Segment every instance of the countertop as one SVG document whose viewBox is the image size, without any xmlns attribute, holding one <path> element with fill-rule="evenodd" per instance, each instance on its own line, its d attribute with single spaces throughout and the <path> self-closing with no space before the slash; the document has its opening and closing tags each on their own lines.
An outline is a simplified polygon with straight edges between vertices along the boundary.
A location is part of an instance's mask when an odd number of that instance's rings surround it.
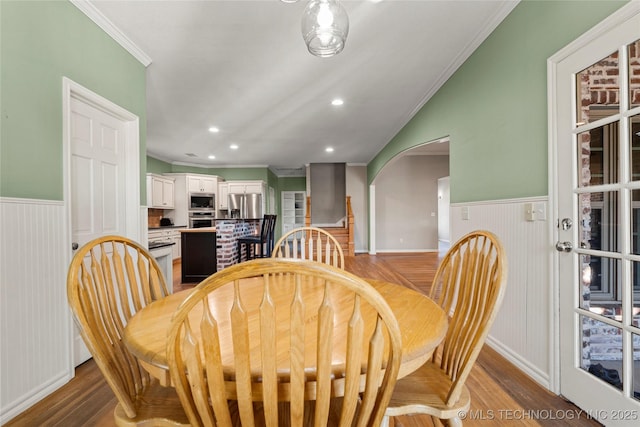
<svg viewBox="0 0 640 427">
<path fill-rule="evenodd" d="M 215 218 L 214 221 L 260 221 L 264 218 Z"/>
<path fill-rule="evenodd" d="M 157 241 L 159 242 L 149 242 L 148 245 L 149 250 L 157 249 L 160 248 L 168 246 L 175 245 L 175 243 L 173 242 L 167 242 L 161 241 L 163 242 Z"/>
<path fill-rule="evenodd" d="M 185 228 L 178 230 L 182 233 L 215 233 L 217 228 L 213 227 L 203 227 L 201 228 Z"/>
<path fill-rule="evenodd" d="M 148 227 L 148 230 L 155 230 L 168 229 L 183 228 L 187 228 L 187 225 L 172 225 L 168 226 L 164 226 L 152 227 Z"/>
</svg>

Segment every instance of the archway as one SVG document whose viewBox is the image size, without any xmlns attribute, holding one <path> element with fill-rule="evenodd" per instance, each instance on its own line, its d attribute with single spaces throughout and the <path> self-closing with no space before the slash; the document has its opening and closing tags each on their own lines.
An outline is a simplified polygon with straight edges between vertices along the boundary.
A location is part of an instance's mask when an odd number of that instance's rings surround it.
<svg viewBox="0 0 640 427">
<path fill-rule="evenodd" d="M 429 251 L 438 249 L 438 227 L 448 227 L 448 220 L 440 224 L 438 212 L 438 179 L 449 175 L 449 137 L 444 137 L 412 147 L 397 154 L 381 169 L 369 186 L 369 253 L 373 255 L 379 251 L 388 252 L 402 252 Z"/>
</svg>

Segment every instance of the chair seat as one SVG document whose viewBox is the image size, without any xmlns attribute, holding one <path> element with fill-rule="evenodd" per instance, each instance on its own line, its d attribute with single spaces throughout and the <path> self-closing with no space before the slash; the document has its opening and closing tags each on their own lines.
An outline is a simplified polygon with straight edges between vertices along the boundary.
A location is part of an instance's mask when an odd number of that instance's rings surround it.
<svg viewBox="0 0 640 427">
<path fill-rule="evenodd" d="M 120 427 L 149 426 L 167 427 L 190 426 L 189 421 L 184 411 L 176 391 L 173 387 L 162 387 L 158 381 L 154 379 L 139 397 L 136 403 L 137 415 L 133 418 L 129 418 L 124 411 L 124 410 L 119 402 L 114 411 L 114 417 L 116 421 L 116 425 Z"/>
<path fill-rule="evenodd" d="M 243 243 L 261 243 L 261 241 L 262 241 L 260 237 L 256 236 L 257 237 L 243 237 L 238 239 L 238 242 Z"/>
<path fill-rule="evenodd" d="M 240 262 L 242 259 L 243 249 L 246 245 L 246 254 L 247 260 L 258 258 L 262 258 L 269 257 L 264 253 L 264 248 L 263 246 L 266 242 L 259 236 L 247 236 L 247 237 L 238 238 L 237 242 L 239 259 Z M 255 244 L 258 247 L 254 247 Z"/>
<path fill-rule="evenodd" d="M 460 398 L 453 406 L 446 406 L 445 402 L 452 385 L 452 381 L 438 365 L 428 361 L 421 368 L 409 375 L 397 381 L 389 404 L 384 416 L 396 416 L 410 414 L 424 414 L 434 416 L 441 419 L 450 419 L 459 417 L 460 411 L 467 411 L 470 407 L 470 394 L 468 388 L 464 385 Z"/>
</svg>

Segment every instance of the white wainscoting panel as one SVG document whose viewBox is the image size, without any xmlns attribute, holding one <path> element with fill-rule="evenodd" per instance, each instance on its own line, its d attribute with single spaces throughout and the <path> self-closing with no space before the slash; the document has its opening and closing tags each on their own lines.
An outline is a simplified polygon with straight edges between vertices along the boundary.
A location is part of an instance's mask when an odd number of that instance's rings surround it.
<svg viewBox="0 0 640 427">
<path fill-rule="evenodd" d="M 552 249 L 549 243 L 549 228 L 548 199 L 546 197 L 454 204 L 450 206 L 452 243 L 468 232 L 478 229 L 488 230 L 496 234 L 502 242 L 506 252 L 508 261 L 508 280 L 506 294 L 498 316 L 491 330 L 488 342 L 495 349 L 542 385 L 551 389 L 550 378 L 552 370 L 550 319 L 552 308 L 550 304 L 551 283 L 549 283 Z M 525 219 L 525 207 L 526 203 L 534 203 L 538 206 L 543 206 L 546 213 L 546 220 L 529 221 Z"/>
<path fill-rule="evenodd" d="M 0 198 L 0 413 L 0 424 L 3 424 L 70 380 L 73 372 L 70 361 L 70 316 L 66 296 L 66 269 L 68 256 L 64 204 L 57 201 Z"/>
</svg>

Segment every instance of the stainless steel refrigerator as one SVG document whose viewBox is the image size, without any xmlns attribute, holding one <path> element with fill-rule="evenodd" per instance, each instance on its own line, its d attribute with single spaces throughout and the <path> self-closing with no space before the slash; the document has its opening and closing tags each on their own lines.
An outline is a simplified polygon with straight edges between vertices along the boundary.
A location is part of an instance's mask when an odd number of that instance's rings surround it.
<svg viewBox="0 0 640 427">
<path fill-rule="evenodd" d="M 229 212 L 231 218 L 250 219 L 262 219 L 263 215 L 262 204 L 262 195 L 258 193 L 250 193 L 246 194 L 229 194 Z"/>
</svg>

